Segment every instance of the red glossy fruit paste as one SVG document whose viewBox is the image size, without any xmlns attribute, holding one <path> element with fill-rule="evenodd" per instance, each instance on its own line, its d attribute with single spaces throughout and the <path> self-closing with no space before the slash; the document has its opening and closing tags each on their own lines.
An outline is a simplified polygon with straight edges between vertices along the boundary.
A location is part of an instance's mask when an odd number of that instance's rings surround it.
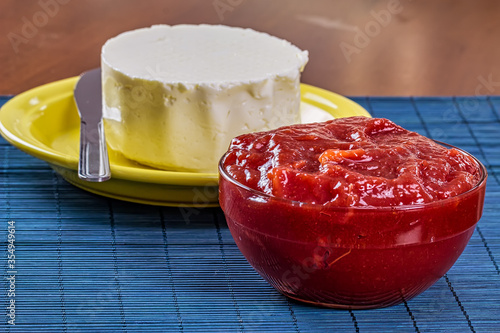
<svg viewBox="0 0 500 333">
<path fill-rule="evenodd" d="M 220 203 L 232 234 L 239 248 L 253 267 L 272 285 L 285 295 L 300 300 L 333 307 L 368 308 L 392 305 L 409 299 L 426 289 L 447 272 L 463 251 L 482 213 L 486 174 L 481 165 L 469 155 L 455 148 L 447 148 L 416 133 L 406 130 L 386 119 L 351 117 L 320 123 L 284 127 L 273 131 L 243 135 L 235 138 L 221 164 Z"/>
<path fill-rule="evenodd" d="M 471 189 L 479 180 L 479 166 L 472 158 L 455 149 L 448 149 L 419 134 L 405 129 L 386 119 L 359 117 L 351 117 L 333 120 L 328 122 L 285 127 L 268 132 L 246 134 L 233 139 L 227 156 L 223 163 L 226 170 L 235 180 L 251 188 L 271 195 L 296 201 L 344 207 L 355 206 L 390 206 L 420 204 L 439 200 L 458 195 Z"/>
</svg>

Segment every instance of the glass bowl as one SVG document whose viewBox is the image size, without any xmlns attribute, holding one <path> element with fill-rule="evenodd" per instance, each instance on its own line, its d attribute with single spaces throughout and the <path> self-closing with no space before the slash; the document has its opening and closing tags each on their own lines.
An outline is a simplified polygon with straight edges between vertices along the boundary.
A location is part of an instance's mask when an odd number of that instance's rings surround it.
<svg viewBox="0 0 500 333">
<path fill-rule="evenodd" d="M 220 181 L 219 186 L 219 201 L 236 244 L 247 260 L 264 279 L 281 293 L 295 300 L 333 308 L 365 309 L 391 306 L 413 298 L 431 286 L 449 270 L 464 250 L 482 214 L 487 175 L 485 167 L 469 153 L 444 143 L 445 147 L 457 149 L 473 158 L 478 163 L 480 175 L 478 184 L 470 190 L 457 196 L 425 204 L 385 207 L 329 207 L 318 204 L 304 203 L 275 197 L 250 188 L 234 180 L 223 168 L 225 154 L 219 164 Z"/>
</svg>

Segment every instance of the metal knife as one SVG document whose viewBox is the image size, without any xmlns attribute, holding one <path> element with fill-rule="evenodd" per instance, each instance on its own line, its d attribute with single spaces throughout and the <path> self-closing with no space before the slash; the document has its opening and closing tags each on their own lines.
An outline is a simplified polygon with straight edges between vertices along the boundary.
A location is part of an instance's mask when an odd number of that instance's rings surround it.
<svg viewBox="0 0 500 333">
<path fill-rule="evenodd" d="M 92 182 L 102 182 L 110 179 L 111 175 L 102 119 L 102 97 L 101 74 L 101 69 L 99 68 L 82 74 L 74 89 L 74 97 L 81 120 L 80 139 L 80 152 L 78 170 L 78 174 L 79 178 Z"/>
</svg>

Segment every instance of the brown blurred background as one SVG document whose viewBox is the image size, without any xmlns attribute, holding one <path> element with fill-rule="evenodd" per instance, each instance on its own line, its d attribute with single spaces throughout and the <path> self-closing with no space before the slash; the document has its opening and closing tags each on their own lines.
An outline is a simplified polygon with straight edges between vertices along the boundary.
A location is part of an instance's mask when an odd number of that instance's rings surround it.
<svg viewBox="0 0 500 333">
<path fill-rule="evenodd" d="M 99 66 L 101 46 L 107 39 L 127 30 L 158 24 L 204 23 L 248 27 L 287 39 L 301 48 L 309 50 L 310 59 L 301 81 L 345 95 L 455 95 L 500 94 L 500 1 L 494 0 L 380 0 L 337 1 L 333 0 L 82 0 L 1 0 L 0 5 L 0 94 L 15 94 L 44 83 L 76 75 L 86 70 Z"/>
</svg>

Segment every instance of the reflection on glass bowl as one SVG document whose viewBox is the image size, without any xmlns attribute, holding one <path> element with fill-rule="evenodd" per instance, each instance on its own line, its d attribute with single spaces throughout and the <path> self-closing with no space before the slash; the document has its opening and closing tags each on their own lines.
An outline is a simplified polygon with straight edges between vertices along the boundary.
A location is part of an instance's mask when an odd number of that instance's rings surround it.
<svg viewBox="0 0 500 333">
<path fill-rule="evenodd" d="M 457 196 L 426 204 L 386 207 L 327 207 L 323 205 L 298 202 L 271 196 L 238 183 L 223 168 L 224 156 L 219 165 L 220 180 L 219 199 L 232 235 L 241 251 L 248 261 L 263 278 L 284 295 L 297 300 L 327 307 L 361 309 L 391 306 L 410 299 L 425 291 L 449 270 L 464 250 L 482 213 L 487 174 L 483 165 L 476 159 L 481 174 L 478 184 L 470 190 Z"/>
</svg>

